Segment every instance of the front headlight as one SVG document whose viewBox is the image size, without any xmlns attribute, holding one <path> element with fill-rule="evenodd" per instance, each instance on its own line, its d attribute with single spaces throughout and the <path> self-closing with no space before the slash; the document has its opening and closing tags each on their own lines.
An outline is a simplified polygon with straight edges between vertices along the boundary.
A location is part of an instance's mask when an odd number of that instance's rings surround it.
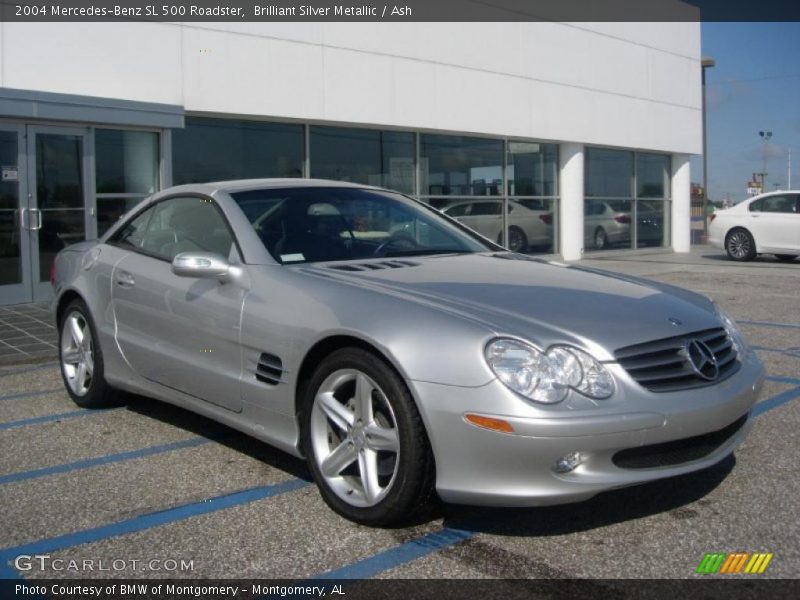
<svg viewBox="0 0 800 600">
<path fill-rule="evenodd" d="M 732 341 L 737 354 L 742 355 L 747 351 L 747 345 L 742 334 L 734 320 L 728 313 L 715 304 L 715 309 L 716 313 L 728 335 Z"/>
<path fill-rule="evenodd" d="M 485 355 L 487 363 L 492 370 L 505 385 L 516 392 L 534 401 L 549 404 L 557 403 L 564 399 L 571 388 L 592 399 L 608 398 L 614 391 L 613 379 L 604 366 L 587 353 L 569 346 L 553 346 L 545 354 L 527 343 L 507 338 L 498 338 L 487 345 Z"/>
</svg>

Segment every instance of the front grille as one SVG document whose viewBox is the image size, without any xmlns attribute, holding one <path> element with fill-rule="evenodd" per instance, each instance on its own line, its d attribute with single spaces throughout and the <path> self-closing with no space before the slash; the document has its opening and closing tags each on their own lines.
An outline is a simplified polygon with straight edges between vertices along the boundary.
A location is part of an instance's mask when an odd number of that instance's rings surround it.
<svg viewBox="0 0 800 600">
<path fill-rule="evenodd" d="M 262 353 L 259 358 L 255 372 L 255 376 L 257 380 L 267 384 L 274 385 L 285 382 L 283 378 L 285 371 L 282 366 L 282 362 L 280 358 L 274 355 Z"/>
<path fill-rule="evenodd" d="M 745 414 L 736 421 L 722 429 L 702 435 L 664 443 L 631 448 L 619 451 L 612 458 L 614 464 L 620 468 L 633 469 L 641 469 L 665 467 L 677 465 L 701 459 L 711 454 L 731 438 L 743 427 L 747 420 L 749 414 Z"/>
<path fill-rule="evenodd" d="M 632 378 L 648 390 L 655 392 L 669 392 L 696 388 L 715 384 L 734 374 L 740 367 L 736 351 L 724 328 L 720 327 L 622 348 L 615 352 L 616 359 Z M 690 361 L 688 346 L 694 340 L 702 342 L 711 350 L 717 362 L 718 374 L 714 380 L 706 379 L 693 370 Z"/>
</svg>

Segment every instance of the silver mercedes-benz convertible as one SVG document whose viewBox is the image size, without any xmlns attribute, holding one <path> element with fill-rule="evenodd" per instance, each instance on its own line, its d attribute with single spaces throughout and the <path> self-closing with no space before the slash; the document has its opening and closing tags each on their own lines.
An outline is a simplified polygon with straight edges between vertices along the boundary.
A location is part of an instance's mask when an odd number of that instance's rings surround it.
<svg viewBox="0 0 800 600">
<path fill-rule="evenodd" d="M 59 328 L 61 372 L 69 394 L 80 407 L 97 407 L 112 402 L 120 389 L 170 402 L 226 424 L 296 456 L 304 456 L 326 502 L 341 515 L 367 525 L 390 525 L 415 517 L 438 497 L 447 502 L 499 506 L 531 506 L 580 501 L 603 491 L 703 469 L 725 458 L 744 439 L 764 376 L 763 366 L 744 340 L 732 319 L 705 296 L 661 283 L 534 259 L 507 251 L 424 204 L 394 192 L 366 186 L 315 180 L 248 180 L 174 187 L 150 197 L 121 219 L 103 237 L 64 249 L 55 260 L 53 312 Z"/>
</svg>

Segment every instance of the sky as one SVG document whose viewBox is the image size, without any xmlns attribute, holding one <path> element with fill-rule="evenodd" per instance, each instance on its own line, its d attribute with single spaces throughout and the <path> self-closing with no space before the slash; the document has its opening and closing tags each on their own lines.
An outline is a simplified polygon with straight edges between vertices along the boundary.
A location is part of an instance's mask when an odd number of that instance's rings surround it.
<svg viewBox="0 0 800 600">
<path fill-rule="evenodd" d="M 746 187 L 754 172 L 762 172 L 764 152 L 767 156 L 766 187 L 771 192 L 777 183 L 780 189 L 787 189 L 788 150 L 792 150 L 792 187 L 800 190 L 800 23 L 709 23 L 702 23 L 702 55 L 715 58 L 716 66 L 706 70 L 708 169 L 708 193 L 711 200 L 738 200 L 746 197 Z M 702 158 L 692 157 L 692 182 L 702 182 Z M 758 131 L 772 131 L 772 138 L 765 147 Z"/>
</svg>

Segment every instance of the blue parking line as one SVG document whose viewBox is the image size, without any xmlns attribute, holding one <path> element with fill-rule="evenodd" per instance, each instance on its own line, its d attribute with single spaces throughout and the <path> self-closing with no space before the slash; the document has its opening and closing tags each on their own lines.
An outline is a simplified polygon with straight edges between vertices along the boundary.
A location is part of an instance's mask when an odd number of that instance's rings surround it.
<svg viewBox="0 0 800 600">
<path fill-rule="evenodd" d="M 98 409 L 82 409 L 61 413 L 46 415 L 38 417 L 23 419 L 0 423 L 0 431 L 31 425 L 61 420 L 100 414 L 119 410 L 125 407 L 114 407 L 116 408 Z"/>
<path fill-rule="evenodd" d="M 787 403 L 800 397 L 800 387 L 797 387 L 787 390 L 768 399 L 758 403 L 752 408 L 752 416 L 758 416 L 768 411 Z"/>
<path fill-rule="evenodd" d="M 23 554 L 29 555 L 55 552 L 71 547 L 137 532 L 173 523 L 197 516 L 272 497 L 300 489 L 311 484 L 301 479 L 293 478 L 280 483 L 262 486 L 219 496 L 135 517 L 122 521 L 0 550 L 0 578 L 11 579 L 20 577 L 19 573 L 8 563 L 17 556 Z"/>
<path fill-rule="evenodd" d="M 785 376 L 767 376 L 766 378 L 768 381 L 775 382 L 791 384 L 796 385 L 800 385 L 800 378 L 789 377 Z"/>
<path fill-rule="evenodd" d="M 26 392 L 0 396 L 0 401 L 7 400 L 12 400 L 21 399 L 40 396 L 57 392 L 64 391 L 63 385 L 59 387 L 51 389 L 32 392 Z"/>
<path fill-rule="evenodd" d="M 800 329 L 800 324 L 792 323 L 773 322 L 767 321 L 760 321 L 748 320 L 736 319 L 736 323 L 745 324 L 759 326 L 764 326 L 782 328 L 787 328 Z"/>
<path fill-rule="evenodd" d="M 378 553 L 338 569 L 326 572 L 312 578 L 312 580 L 341 579 L 364 579 L 372 577 L 384 571 L 407 563 L 447 547 L 474 537 L 477 533 L 472 531 L 448 528 L 443 529 L 424 535 Z"/>
<path fill-rule="evenodd" d="M 28 480 L 56 474 L 64 473 L 118 462 L 136 459 L 187 448 L 199 446 L 215 440 L 202 437 L 196 437 L 186 440 L 152 446 L 145 448 L 87 459 L 26 471 L 12 473 L 0 476 L 0 485 Z"/>
<path fill-rule="evenodd" d="M 55 362 L 47 362 L 31 367 L 6 371 L 0 371 L 0 377 L 12 376 L 14 375 L 37 371 L 56 366 L 59 363 Z"/>
</svg>

